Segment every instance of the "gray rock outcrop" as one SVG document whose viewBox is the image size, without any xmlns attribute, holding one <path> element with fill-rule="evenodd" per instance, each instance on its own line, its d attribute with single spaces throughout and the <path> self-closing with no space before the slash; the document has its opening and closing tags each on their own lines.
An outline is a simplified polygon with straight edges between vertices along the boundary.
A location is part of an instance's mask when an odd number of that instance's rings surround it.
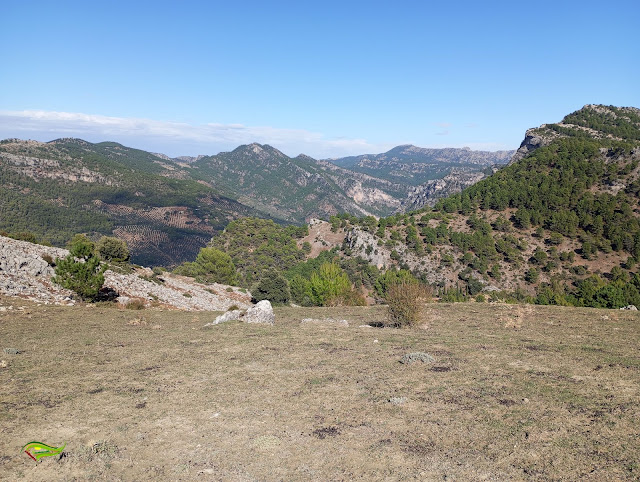
<svg viewBox="0 0 640 482">
<path fill-rule="evenodd" d="M 244 321 L 247 323 L 253 323 L 268 324 L 273 325 L 275 322 L 275 317 L 271 303 L 267 300 L 262 300 L 255 305 L 248 309 L 244 317 Z"/>
<path fill-rule="evenodd" d="M 225 312 L 224 314 L 217 316 L 214 321 L 210 323 L 205 324 L 204 326 L 210 326 L 215 325 L 233 320 L 236 320 L 240 318 L 243 312 L 240 310 L 233 310 Z"/>
<path fill-rule="evenodd" d="M 134 273 L 126 274 L 116 273 L 110 270 L 105 271 L 105 286 L 121 294 L 117 301 L 124 305 L 135 299 L 142 300 L 147 304 L 155 303 L 162 307 L 192 311 L 224 311 L 235 305 L 240 308 L 250 307 L 251 294 L 226 285 L 197 283 L 192 279 L 167 273 L 160 278 L 153 279 L 153 271 L 147 268 L 138 268 Z M 17 297 L 47 304 L 74 304 L 72 291 L 64 289 L 51 281 L 54 270 L 45 259 L 65 258 L 69 254 L 68 250 L 35 244 L 0 236 L 0 295 Z"/>
<path fill-rule="evenodd" d="M 517 162 L 533 151 L 548 144 L 553 140 L 552 136 L 548 136 L 544 137 L 539 134 L 540 130 L 545 128 L 547 126 L 543 124 L 540 128 L 529 129 L 526 131 L 525 138 L 516 152 L 510 160 L 509 165 L 513 164 Z"/>
</svg>

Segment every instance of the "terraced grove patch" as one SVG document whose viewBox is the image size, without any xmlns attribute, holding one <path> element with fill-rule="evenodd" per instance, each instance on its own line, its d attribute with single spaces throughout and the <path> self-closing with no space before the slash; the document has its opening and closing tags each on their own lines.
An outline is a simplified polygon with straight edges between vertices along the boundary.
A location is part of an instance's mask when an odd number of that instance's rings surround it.
<svg viewBox="0 0 640 482">
<path fill-rule="evenodd" d="M 370 328 L 362 325 L 383 320 L 384 307 L 340 308 L 277 308 L 274 328 L 234 322 L 203 328 L 217 314 L 119 310 L 109 307 L 44 307 L 2 299 L 0 305 L 15 307 L 0 312 L 0 342 L 3 348 L 17 348 L 19 354 L 0 353 L 7 367 L 0 368 L 0 473 L 9 480 L 103 480 L 404 480 L 469 480 L 542 479 L 633 480 L 638 478 L 640 391 L 639 315 L 635 312 L 480 304 L 429 304 L 423 328 L 411 330 Z M 19 449 L 33 439 L 53 445 L 67 443 L 64 458 L 44 458 L 37 464 Z M 423 352 L 435 357 L 435 362 L 399 363 L 405 354 Z M 350 324 L 299 323 L 304 319 L 346 319 Z"/>
</svg>

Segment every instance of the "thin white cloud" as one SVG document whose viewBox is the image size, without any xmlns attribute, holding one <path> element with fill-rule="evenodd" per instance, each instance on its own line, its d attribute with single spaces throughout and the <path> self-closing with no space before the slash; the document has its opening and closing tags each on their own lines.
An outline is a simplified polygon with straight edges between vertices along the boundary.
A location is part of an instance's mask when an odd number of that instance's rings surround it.
<svg viewBox="0 0 640 482">
<path fill-rule="evenodd" d="M 108 140 L 171 155 L 213 154 L 245 144 L 255 142 L 272 145 L 290 155 L 304 153 L 317 158 L 335 157 L 372 152 L 382 152 L 392 148 L 392 144 L 375 144 L 362 139 L 338 138 L 328 138 L 322 134 L 299 129 L 285 129 L 266 126 L 247 126 L 239 124 L 228 124 L 210 123 L 198 125 L 147 119 L 113 117 L 80 113 L 26 110 L 22 111 L 0 111 L 0 137 L 27 137 L 38 140 L 47 141 L 59 137 L 78 137 L 93 142 Z"/>
</svg>

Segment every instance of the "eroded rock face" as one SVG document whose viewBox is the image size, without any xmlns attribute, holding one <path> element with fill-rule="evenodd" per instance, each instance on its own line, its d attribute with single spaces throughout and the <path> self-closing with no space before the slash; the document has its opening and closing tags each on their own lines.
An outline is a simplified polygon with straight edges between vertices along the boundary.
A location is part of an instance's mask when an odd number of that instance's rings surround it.
<svg viewBox="0 0 640 482">
<path fill-rule="evenodd" d="M 538 131 L 545 128 L 547 126 L 543 125 L 537 129 L 530 129 L 526 131 L 525 138 L 516 152 L 513 156 L 509 163 L 509 165 L 513 164 L 523 158 L 531 152 L 539 148 L 548 145 L 553 140 L 552 136 L 546 137 L 541 136 Z"/>
<path fill-rule="evenodd" d="M 247 323 L 255 323 L 268 324 L 273 325 L 275 322 L 275 317 L 271 303 L 267 300 L 262 300 L 254 306 L 248 309 L 244 317 L 244 321 Z"/>
</svg>

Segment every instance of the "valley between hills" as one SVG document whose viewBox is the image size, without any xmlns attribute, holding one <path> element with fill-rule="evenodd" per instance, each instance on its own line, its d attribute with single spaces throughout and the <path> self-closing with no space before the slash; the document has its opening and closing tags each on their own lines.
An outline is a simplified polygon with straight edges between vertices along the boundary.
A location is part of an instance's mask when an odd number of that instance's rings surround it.
<svg viewBox="0 0 640 482">
<path fill-rule="evenodd" d="M 271 146 L 252 144 L 212 156 L 172 158 L 107 142 L 94 144 L 77 139 L 61 139 L 45 143 L 12 139 L 0 141 L 0 189 L 2 193 L 0 230 L 17 239 L 65 245 L 75 233 L 83 233 L 93 240 L 110 235 L 128 243 L 131 262 L 200 279 L 238 285 L 253 292 L 263 278 L 278 279 L 284 290 L 282 301 L 305 305 L 326 304 L 311 293 L 311 277 L 324 263 L 335 264 L 347 276 L 351 294 L 333 302 L 345 304 L 380 302 L 391 279 L 407 277 L 429 285 L 437 297 L 450 301 L 477 299 L 611 307 L 640 304 L 640 277 L 636 271 L 640 258 L 640 117 L 638 109 L 588 105 L 559 121 L 528 130 L 518 151 L 482 152 L 465 149 L 428 149 L 402 145 L 386 153 L 320 161 L 301 155 L 292 159 Z M 205 246 L 225 255 L 236 274 L 232 278 L 216 279 L 196 261 Z"/>
<path fill-rule="evenodd" d="M 640 291 L 640 109 L 588 105 L 557 122 L 530 129 L 516 153 L 495 157 L 474 154 L 455 165 L 448 150 L 439 162 L 450 164 L 436 172 L 412 156 L 421 149 L 402 146 L 390 154 L 324 161 L 288 157 L 269 146 L 253 144 L 217 156 L 171 159 L 111 143 L 91 144 L 73 138 L 44 143 L 6 139 L 0 145 L 3 234 L 0 238 L 0 381 L 7 391 L 0 401 L 0 469 L 10 480 L 343 480 L 637 480 L 640 476 L 637 420 L 640 413 L 638 334 Z M 104 291 L 84 296 L 53 281 L 66 270 L 95 266 L 86 283 L 104 275 Z M 392 324 L 393 295 L 397 286 L 415 290 L 417 319 L 405 324 Z M 63 455 L 35 463 L 20 451 L 21 441 L 42 439 L 65 446 Z M 270 323 L 250 323 L 246 315 L 267 299 L 274 305 Z M 285 171 L 287 184 L 275 181 Z"/>
</svg>

